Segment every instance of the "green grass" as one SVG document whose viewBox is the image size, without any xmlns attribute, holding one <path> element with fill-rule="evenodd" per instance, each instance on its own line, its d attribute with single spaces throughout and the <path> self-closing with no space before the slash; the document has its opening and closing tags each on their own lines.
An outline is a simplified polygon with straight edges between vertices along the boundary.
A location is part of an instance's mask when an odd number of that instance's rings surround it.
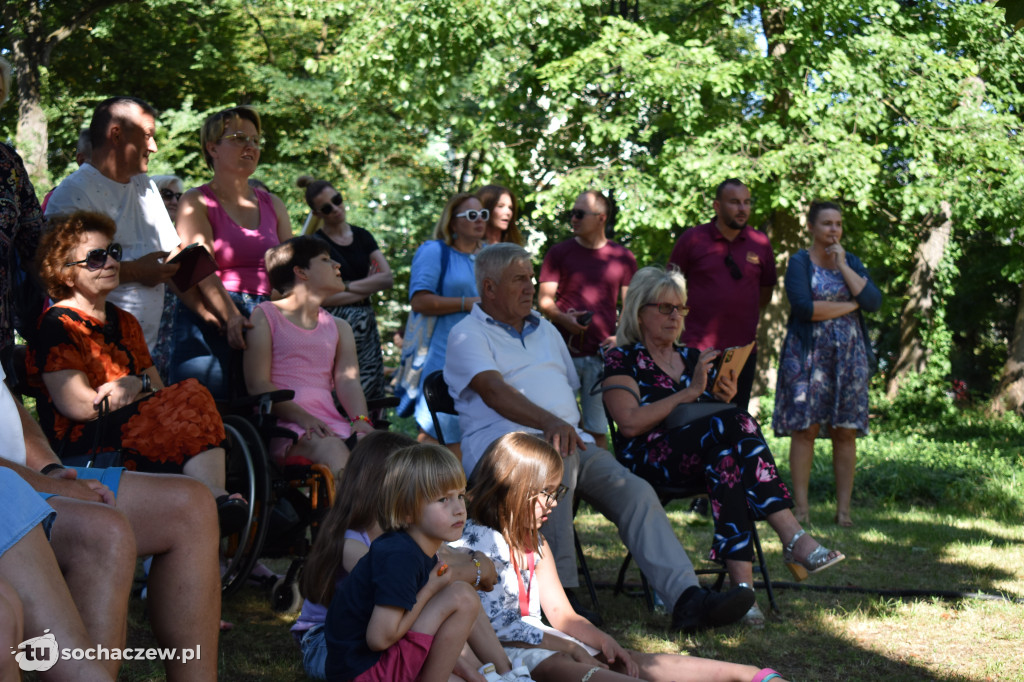
<svg viewBox="0 0 1024 682">
<path fill-rule="evenodd" d="M 873 435 L 858 442 L 860 459 L 854 502 L 855 528 L 843 529 L 830 522 L 834 511 L 830 450 L 821 442 L 813 470 L 810 533 L 848 555 L 845 562 L 798 585 L 793 583 L 782 562 L 780 542 L 765 524 L 759 526 L 780 609 L 760 631 L 735 626 L 683 637 L 667 631 L 668 616 L 648 613 L 641 598 L 598 590 L 607 630 L 632 648 L 676 652 L 777 668 L 793 681 L 835 680 L 1024 680 L 1024 493 L 1021 480 L 1024 429 L 1017 418 L 993 422 L 971 413 L 946 414 L 942 420 L 914 420 L 882 411 L 872 425 Z M 224 602 L 223 616 L 237 626 L 220 639 L 221 680 L 285 681 L 304 680 L 298 651 L 287 630 L 295 616 L 273 614 L 263 591 L 249 587 Z M 590 566 L 599 583 L 612 583 L 625 552 L 609 522 L 583 506 L 578 522 Z M 669 509 L 680 538 L 697 567 L 704 566 L 711 533 L 710 520 L 692 515 L 678 502 Z M 129 645 L 154 646 L 138 601 L 131 607 Z M 121 680 L 162 680 L 159 666 L 131 662 L 122 671 Z M 788 440 L 769 438 L 784 479 L 788 480 Z M 986 597 L 894 596 L 906 591 L 981 593 Z M 635 588 L 640 578 L 634 567 L 627 579 Z M 759 589 L 758 601 L 767 612 L 767 596 Z"/>
</svg>

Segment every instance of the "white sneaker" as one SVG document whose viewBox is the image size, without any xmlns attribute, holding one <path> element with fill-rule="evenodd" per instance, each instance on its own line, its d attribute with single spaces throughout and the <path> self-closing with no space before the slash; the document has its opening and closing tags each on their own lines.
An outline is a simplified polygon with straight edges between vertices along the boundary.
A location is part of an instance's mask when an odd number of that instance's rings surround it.
<svg viewBox="0 0 1024 682">
<path fill-rule="evenodd" d="M 503 675 L 501 679 L 507 682 L 533 682 L 533 679 L 528 668 L 522 664 L 522 660 L 517 658 L 513 663 L 513 667 L 511 671 Z"/>
<path fill-rule="evenodd" d="M 506 678 L 498 674 L 493 663 L 486 663 L 477 670 L 488 682 L 503 682 Z"/>
</svg>

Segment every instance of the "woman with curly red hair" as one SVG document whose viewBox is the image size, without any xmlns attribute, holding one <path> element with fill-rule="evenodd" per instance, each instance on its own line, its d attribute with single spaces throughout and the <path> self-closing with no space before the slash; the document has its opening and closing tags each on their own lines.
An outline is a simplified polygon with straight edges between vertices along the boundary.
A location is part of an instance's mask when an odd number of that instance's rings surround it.
<svg viewBox="0 0 1024 682">
<path fill-rule="evenodd" d="M 226 435 L 211 394 L 193 378 L 165 387 L 154 367 L 138 320 L 106 299 L 119 282 L 120 245 L 112 242 L 116 224 L 106 215 L 81 211 L 51 222 L 36 253 L 40 275 L 55 303 L 43 317 L 27 362 L 30 381 L 46 394 L 38 403 L 40 422 L 60 457 L 75 462 L 92 460 L 99 453 L 120 449 L 127 469 L 158 473 L 183 473 L 205 483 L 216 497 L 223 532 L 235 531 L 246 521 L 246 501 L 225 491 L 225 453 L 221 445 Z M 98 419 L 103 404 L 110 410 L 103 419 Z"/>
</svg>

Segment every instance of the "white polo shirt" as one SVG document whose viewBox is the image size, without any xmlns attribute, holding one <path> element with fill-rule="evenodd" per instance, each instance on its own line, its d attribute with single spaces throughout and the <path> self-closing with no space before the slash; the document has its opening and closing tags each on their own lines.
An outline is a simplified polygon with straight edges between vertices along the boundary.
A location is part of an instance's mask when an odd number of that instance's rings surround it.
<svg viewBox="0 0 1024 682">
<path fill-rule="evenodd" d="M 497 438 L 514 431 L 523 431 L 539 435 L 542 431 L 512 422 L 487 405 L 468 385 L 476 375 L 486 371 L 498 371 L 508 383 L 535 404 L 573 425 L 583 440 L 592 443 L 594 439 L 579 428 L 580 414 L 575 395 L 580 383 L 567 347 L 557 329 L 533 310 L 526 320 L 521 334 L 509 325 L 494 320 L 475 303 L 469 315 L 457 324 L 449 333 L 444 375 L 455 404 L 463 437 L 461 442 L 463 467 L 469 475 L 490 444 Z"/>
<path fill-rule="evenodd" d="M 87 210 L 105 214 L 115 221 L 116 227 L 115 241 L 122 245 L 124 260 L 135 260 L 155 251 L 169 251 L 179 244 L 180 240 L 155 184 L 145 173 L 133 176 L 128 183 L 117 182 L 107 177 L 89 163 L 86 163 L 60 183 L 51 196 L 46 209 L 46 217 L 72 213 L 77 210 Z M 135 316 L 142 327 L 151 352 L 156 342 L 163 306 L 164 284 L 148 288 L 137 282 L 121 284 L 107 299 Z"/>
</svg>

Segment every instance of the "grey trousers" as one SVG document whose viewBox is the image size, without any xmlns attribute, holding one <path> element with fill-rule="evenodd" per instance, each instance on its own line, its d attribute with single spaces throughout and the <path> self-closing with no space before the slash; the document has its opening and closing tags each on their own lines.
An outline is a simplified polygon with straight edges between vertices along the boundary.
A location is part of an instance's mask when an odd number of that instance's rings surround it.
<svg viewBox="0 0 1024 682">
<path fill-rule="evenodd" d="M 551 547 L 559 577 L 564 587 L 578 587 L 579 583 L 574 549 L 572 516 L 573 496 L 577 493 L 617 527 L 622 541 L 631 552 L 639 567 L 667 606 L 671 608 L 685 589 L 699 584 L 691 561 L 679 542 L 662 506 L 650 485 L 618 463 L 610 452 L 590 443 L 587 448 L 563 459 L 565 467 L 563 483 L 568 489 L 568 493 L 550 515 L 541 530 Z"/>
</svg>

